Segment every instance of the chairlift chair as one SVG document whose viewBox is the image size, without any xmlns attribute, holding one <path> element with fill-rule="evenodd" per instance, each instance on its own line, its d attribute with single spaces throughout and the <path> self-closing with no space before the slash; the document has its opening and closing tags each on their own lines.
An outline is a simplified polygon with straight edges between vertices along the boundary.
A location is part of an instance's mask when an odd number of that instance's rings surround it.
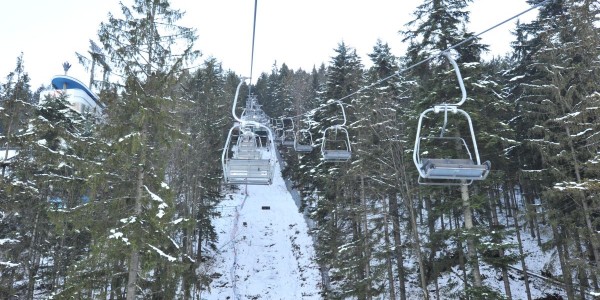
<svg viewBox="0 0 600 300">
<path fill-rule="evenodd" d="M 314 146 L 311 132 L 310 131 L 306 129 L 301 129 L 303 130 L 298 130 L 295 135 L 294 142 L 294 149 L 296 152 L 303 153 L 309 153 L 313 151 Z"/>
<path fill-rule="evenodd" d="M 472 121 L 468 113 L 458 107 L 463 104 L 466 99 L 466 92 L 460 72 L 456 63 L 449 53 L 444 53 L 453 66 L 462 92 L 462 100 L 455 104 L 447 104 L 437 105 L 424 111 L 420 116 L 418 121 L 416 137 L 413 155 L 413 160 L 419 173 L 419 183 L 426 185 L 459 185 L 470 184 L 475 180 L 484 180 L 488 175 L 492 166 L 489 161 L 481 163 L 479 154 Z M 462 137 L 444 137 L 444 132 L 448 122 L 448 113 L 457 114 L 462 115 L 467 121 L 471 138 L 470 147 Z M 442 131 L 439 137 L 425 137 L 421 135 L 423 121 L 429 113 L 439 114 L 444 113 Z M 455 153 L 459 147 L 463 153 L 461 157 L 428 157 L 430 153 L 429 149 L 421 149 L 421 144 L 424 140 L 439 144 L 452 144 L 454 149 L 448 149 L 450 153 Z"/>
<path fill-rule="evenodd" d="M 292 118 L 282 118 L 283 130 L 281 137 L 281 144 L 284 146 L 289 147 L 293 147 L 294 145 L 294 139 L 295 135 L 294 126 L 294 122 Z"/>
<path fill-rule="evenodd" d="M 335 125 L 325 129 L 323 136 L 323 140 L 321 145 L 321 149 L 322 157 L 325 162 L 345 162 L 349 160 L 352 156 L 350 141 L 348 132 L 343 126 L 339 125 Z M 334 138 L 328 137 L 328 132 L 333 131 Z"/>
<path fill-rule="evenodd" d="M 321 146 L 322 159 L 326 162 L 344 162 L 349 160 L 352 156 L 351 145 L 348 132 L 345 126 L 347 120 L 344 108 L 341 102 L 337 100 L 337 102 L 341 109 L 343 118 L 342 124 L 333 125 L 324 130 Z M 333 138 L 327 134 L 332 131 Z"/>
<path fill-rule="evenodd" d="M 282 119 L 277 119 L 276 118 L 275 123 L 274 134 L 275 140 L 279 145 L 282 141 L 283 134 L 284 132 L 284 128 Z"/>
<path fill-rule="evenodd" d="M 262 155 L 258 148 L 258 142 L 257 144 L 256 134 L 250 131 L 242 131 L 242 134 L 239 135 L 237 141 L 234 156 L 237 159 L 261 159 Z"/>
<path fill-rule="evenodd" d="M 242 80 L 237 88 L 232 109 L 232 115 L 237 122 L 230 130 L 223 150 L 221 159 L 225 183 L 232 184 L 267 185 L 271 184 L 273 179 L 274 160 L 274 149 L 265 153 L 257 149 L 257 143 L 256 134 L 248 129 L 252 127 L 256 130 L 266 131 L 268 133 L 267 144 L 272 145 L 273 137 L 269 128 L 262 124 L 252 121 L 244 121 L 237 117 L 235 113 L 235 109 L 240 88 L 243 82 Z M 233 138 L 233 132 L 240 131 L 236 145 L 235 151 L 232 150 Z"/>
</svg>

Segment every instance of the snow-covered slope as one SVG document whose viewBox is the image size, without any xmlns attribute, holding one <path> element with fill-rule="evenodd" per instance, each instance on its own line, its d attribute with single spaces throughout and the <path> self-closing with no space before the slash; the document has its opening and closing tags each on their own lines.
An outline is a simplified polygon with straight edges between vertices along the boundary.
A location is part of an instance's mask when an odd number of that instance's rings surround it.
<svg viewBox="0 0 600 300">
<path fill-rule="evenodd" d="M 320 292 L 321 279 L 315 259 L 315 253 L 305 220 L 297 207 L 282 178 L 279 163 L 276 163 L 273 184 L 266 186 L 239 186 L 239 191 L 228 195 L 221 205 L 221 217 L 214 220 L 219 239 L 217 259 L 210 272 L 215 275 L 209 291 L 202 294 L 202 299 L 321 299 Z"/>
</svg>

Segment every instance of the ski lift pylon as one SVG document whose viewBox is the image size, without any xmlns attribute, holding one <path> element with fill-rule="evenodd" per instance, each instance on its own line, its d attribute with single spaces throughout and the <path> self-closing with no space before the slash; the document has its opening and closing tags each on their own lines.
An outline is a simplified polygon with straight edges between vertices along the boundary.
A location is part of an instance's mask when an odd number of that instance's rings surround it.
<svg viewBox="0 0 600 300">
<path fill-rule="evenodd" d="M 418 121 L 416 137 L 413 155 L 413 160 L 419 173 L 419 183 L 427 185 L 458 185 L 469 184 L 476 180 L 484 180 L 488 175 L 492 166 L 489 161 L 482 163 L 480 159 L 472 121 L 468 113 L 458 107 L 465 102 L 467 96 L 462 77 L 457 64 L 448 52 L 443 52 L 444 56 L 448 59 L 453 66 L 457 77 L 462 94 L 461 100 L 455 104 L 447 104 L 437 105 L 424 111 L 420 116 Z M 467 121 L 471 139 L 471 150 L 465 139 L 458 137 L 443 137 L 448 121 L 448 113 L 463 115 Z M 452 142 L 456 149 L 460 148 L 465 152 L 463 157 L 427 157 L 429 151 L 421 149 L 421 143 L 425 140 L 440 144 Z M 442 127 L 442 131 L 439 137 L 421 137 L 422 122 L 429 113 L 444 113 L 444 122 Z"/>
</svg>

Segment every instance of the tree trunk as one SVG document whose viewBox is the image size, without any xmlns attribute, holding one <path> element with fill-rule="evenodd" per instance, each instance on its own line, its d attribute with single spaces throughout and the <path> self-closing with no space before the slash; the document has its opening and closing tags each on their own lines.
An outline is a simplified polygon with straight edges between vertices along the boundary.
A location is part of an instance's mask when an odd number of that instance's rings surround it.
<svg viewBox="0 0 600 300">
<path fill-rule="evenodd" d="M 364 271 L 368 284 L 366 287 L 366 299 L 369 300 L 371 299 L 371 282 L 370 253 L 370 249 L 368 225 L 368 212 L 367 208 L 365 191 L 364 176 L 362 175 L 360 176 L 361 182 L 361 202 L 362 220 L 363 229 L 362 227 L 363 235 L 362 233 L 363 238 L 364 264 Z"/>
<path fill-rule="evenodd" d="M 599 289 L 598 277 L 596 273 L 596 272 L 591 271 L 593 272 L 590 272 L 590 280 L 591 278 L 593 288 L 597 290 L 598 289 Z M 589 241 L 584 239 L 585 243 L 585 248 L 588 256 L 591 257 L 593 254 L 594 256 L 593 251 L 592 247 L 593 247 Z"/>
<path fill-rule="evenodd" d="M 496 229 L 500 229 L 500 225 L 498 219 L 495 203 L 492 199 L 500 196 L 499 193 L 495 192 L 494 195 L 490 195 L 489 200 L 491 219 L 492 228 Z M 508 276 L 507 266 L 502 264 L 501 268 L 501 272 L 504 285 L 505 293 L 507 299 L 512 300 L 512 295 L 510 286 L 510 282 Z M 504 257 L 504 251 L 500 248 L 498 251 L 498 257 Z M 497 239 L 493 241 L 496 243 L 500 243 L 500 240 Z"/>
<path fill-rule="evenodd" d="M 34 293 L 35 281 L 35 277 L 39 268 L 40 256 L 38 249 L 39 224 L 39 220 L 40 214 L 38 210 L 35 217 L 34 226 L 31 235 L 31 239 L 29 247 L 29 255 L 27 263 L 26 261 L 27 269 L 27 292 L 26 299 L 33 299 Z"/>
<path fill-rule="evenodd" d="M 515 210 L 512 214 L 515 230 L 516 237 L 518 242 L 518 247 L 521 266 L 523 273 L 525 287 L 527 298 L 527 300 L 532 300 L 531 292 L 529 284 L 528 273 L 528 269 L 525 260 L 525 254 L 523 249 L 523 245 L 520 233 L 521 233 L 521 229 L 519 225 L 518 216 L 518 211 L 516 206 L 514 206 Z M 516 204 L 516 197 L 515 192 L 513 187 L 509 190 L 511 191 L 510 195 L 513 199 L 513 204 L 517 205 Z"/>
<path fill-rule="evenodd" d="M 400 300 L 406 300 L 406 296 L 405 271 L 403 265 L 404 260 L 403 257 L 401 240 L 399 218 L 399 214 L 397 198 L 396 194 L 390 193 L 388 201 L 389 201 L 389 208 L 392 225 L 392 231 L 394 242 L 394 253 L 395 253 L 398 272 L 398 276 L 400 293 Z"/>
<path fill-rule="evenodd" d="M 468 234 L 467 243 L 468 258 L 473 270 L 474 284 L 475 287 L 482 287 L 482 282 L 481 275 L 479 267 L 479 263 L 474 239 L 471 234 L 471 231 L 473 227 L 472 216 L 469 200 L 468 186 L 464 180 L 461 186 L 461 195 L 463 203 L 463 212 L 465 224 L 465 228 Z"/>
<path fill-rule="evenodd" d="M 464 288 L 466 291 L 469 287 L 469 282 L 467 272 L 467 268 L 465 262 L 465 257 L 463 249 L 463 245 L 460 238 L 458 230 L 461 226 L 459 223 L 459 219 L 457 216 L 455 219 L 455 228 L 457 228 L 457 249 L 459 257 L 459 266 L 462 271 L 462 276 L 463 276 L 462 280 L 464 284 Z"/>
<path fill-rule="evenodd" d="M 589 287 L 587 273 L 585 269 L 580 262 L 577 267 L 577 272 L 579 284 L 579 291 L 581 299 L 586 299 L 586 289 Z M 585 256 L 582 249 L 581 240 L 579 236 L 581 232 L 576 228 L 573 235 L 575 244 L 575 249 L 577 252 L 578 259 L 582 262 L 586 260 Z"/>
<path fill-rule="evenodd" d="M 570 267 L 567 261 L 564 250 L 565 250 L 564 243 L 561 234 L 558 230 L 557 225 L 553 224 L 551 226 L 554 237 L 554 241 L 558 254 L 562 272 L 563 280 L 567 294 L 568 300 L 575 300 L 575 295 L 573 289 L 573 285 L 571 272 Z"/>
<path fill-rule="evenodd" d="M 129 265 L 127 289 L 126 300 L 133 300 L 136 298 L 137 282 L 137 277 L 139 270 L 140 257 L 139 248 L 138 250 L 139 245 L 132 244 L 132 249 L 131 249 Z M 139 170 L 138 168 L 136 187 L 136 193 L 134 211 L 134 216 L 139 216 L 142 211 L 142 198 L 143 194 L 144 174 L 144 168 L 145 158 L 144 151 L 142 148 L 142 155 Z M 141 140 L 144 140 L 143 136 Z"/>
<path fill-rule="evenodd" d="M 412 228 L 414 250 L 417 256 L 419 266 L 421 285 L 424 295 L 424 300 L 429 300 L 429 293 L 428 293 L 426 277 L 425 272 L 425 266 L 422 255 L 420 238 L 418 231 L 418 227 L 412 199 L 408 196 L 406 199 L 407 202 L 406 205 L 410 213 L 410 216 Z"/>
<path fill-rule="evenodd" d="M 391 254 L 395 251 L 390 251 L 391 245 L 389 236 L 388 215 L 390 215 L 389 207 L 386 202 L 385 198 L 381 200 L 384 207 L 384 211 L 383 215 L 384 221 L 383 225 L 384 233 L 384 240 L 386 252 L 385 258 L 386 262 L 386 268 L 388 280 L 389 290 L 389 299 L 396 299 L 395 285 L 393 272 L 392 261 L 393 259 Z"/>
</svg>

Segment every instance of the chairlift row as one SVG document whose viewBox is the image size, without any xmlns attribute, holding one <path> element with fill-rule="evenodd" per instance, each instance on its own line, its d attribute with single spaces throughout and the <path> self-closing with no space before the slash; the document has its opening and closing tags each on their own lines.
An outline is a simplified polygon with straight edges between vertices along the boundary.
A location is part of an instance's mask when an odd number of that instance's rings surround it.
<svg viewBox="0 0 600 300">
<path fill-rule="evenodd" d="M 458 66 L 449 53 L 443 52 L 445 56 L 453 66 L 462 94 L 460 101 L 454 104 L 444 103 L 428 108 L 420 114 L 413 153 L 413 161 L 419 174 L 419 183 L 425 185 L 467 185 L 476 180 L 484 180 L 489 174 L 491 167 L 490 161 L 481 162 L 471 118 L 468 113 L 459 108 L 466 100 L 467 96 L 462 77 Z M 270 128 L 265 125 L 269 123 L 257 104 L 256 99 L 250 99 L 242 118 L 238 118 L 235 113 L 235 108 L 241 82 L 237 89 L 231 114 L 237 122 L 230 130 L 222 156 L 222 161 L 226 184 L 271 184 L 273 177 L 275 142 L 283 146 L 292 147 L 298 153 L 311 153 L 315 147 L 309 124 L 308 128 L 295 128 L 292 118 L 271 119 Z M 343 122 L 325 128 L 320 146 L 322 161 L 327 162 L 345 162 L 351 159 L 352 155 L 351 143 L 346 125 L 346 116 L 343 104 L 337 101 L 343 116 Z M 467 121 L 469 135 L 466 139 L 457 134 L 447 136 L 454 115 Z M 439 136 L 423 133 L 430 129 L 442 127 Z M 236 138 L 235 148 L 232 146 L 234 134 Z M 260 152 L 259 148 L 268 149 Z M 266 152 L 268 157 L 262 157 Z M 263 132 L 261 136 L 256 132 Z"/>
<path fill-rule="evenodd" d="M 253 117 L 261 115 L 255 113 L 259 111 L 254 109 L 253 113 L 247 113 L 253 110 L 245 110 L 246 114 L 241 119 L 236 115 L 235 110 L 240 88 L 243 83 L 243 79 L 237 88 L 232 109 L 232 114 L 236 122 L 229 131 L 227 139 L 224 146 L 221 159 L 225 183 L 230 184 L 269 185 L 273 180 L 273 173 L 275 161 L 275 150 L 273 144 L 273 137 L 270 129 L 258 119 Z M 249 102 L 256 99 L 249 98 Z"/>
<path fill-rule="evenodd" d="M 337 103 L 341 109 L 344 121 L 340 124 L 335 124 L 328 127 L 323 131 L 323 135 L 321 143 L 321 155 L 324 162 L 345 162 L 351 159 L 352 156 L 350 138 L 346 126 L 346 115 L 343 105 L 338 101 Z M 316 146 L 314 143 L 309 124 L 309 128 L 301 129 L 295 129 L 293 118 L 282 118 L 278 119 L 273 119 L 271 123 L 275 133 L 275 137 L 280 145 L 288 147 L 293 147 L 296 152 L 303 153 L 311 153 Z"/>
</svg>

